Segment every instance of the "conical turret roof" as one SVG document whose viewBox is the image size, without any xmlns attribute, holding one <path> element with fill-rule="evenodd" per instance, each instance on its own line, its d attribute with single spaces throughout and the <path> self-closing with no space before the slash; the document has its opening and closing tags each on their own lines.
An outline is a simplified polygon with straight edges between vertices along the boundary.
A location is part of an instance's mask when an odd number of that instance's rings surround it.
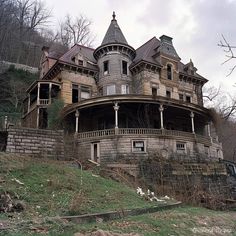
<svg viewBox="0 0 236 236">
<path fill-rule="evenodd" d="M 111 43 L 115 43 L 128 44 L 118 24 L 116 19 L 115 18 L 116 16 L 114 11 L 112 17 L 114 18 L 112 19 L 109 27 L 106 33 L 101 45 L 109 44 Z"/>
</svg>

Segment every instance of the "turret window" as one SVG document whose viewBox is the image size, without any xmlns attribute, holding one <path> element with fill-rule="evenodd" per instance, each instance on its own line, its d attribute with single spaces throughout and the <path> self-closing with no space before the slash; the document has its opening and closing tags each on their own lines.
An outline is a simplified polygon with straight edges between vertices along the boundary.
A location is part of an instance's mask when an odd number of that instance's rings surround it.
<svg viewBox="0 0 236 236">
<path fill-rule="evenodd" d="M 126 61 L 122 61 L 122 74 L 127 75 L 128 73 L 128 63 Z"/>
<path fill-rule="evenodd" d="M 104 75 L 110 74 L 109 73 L 109 61 L 104 61 L 103 63 L 103 67 Z"/>
<path fill-rule="evenodd" d="M 172 65 L 168 64 L 167 67 L 167 78 L 168 80 L 172 80 L 173 79 L 172 76 L 173 72 L 172 71 Z"/>
<path fill-rule="evenodd" d="M 129 85 L 125 84 L 126 85 L 121 85 L 121 94 L 129 94 Z"/>
</svg>

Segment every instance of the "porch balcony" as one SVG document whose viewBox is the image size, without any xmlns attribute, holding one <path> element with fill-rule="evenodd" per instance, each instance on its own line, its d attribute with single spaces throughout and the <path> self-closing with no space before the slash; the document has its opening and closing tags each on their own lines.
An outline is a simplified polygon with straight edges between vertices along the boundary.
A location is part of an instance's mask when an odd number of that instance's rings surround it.
<svg viewBox="0 0 236 236">
<path fill-rule="evenodd" d="M 196 141 L 203 144 L 208 145 L 209 145 L 213 142 L 218 143 L 216 139 L 212 139 L 211 137 L 182 131 L 174 130 L 161 129 L 143 128 L 115 128 L 111 129 L 108 129 L 100 130 L 85 132 L 76 133 L 76 137 L 80 140 L 90 139 L 97 138 L 102 138 L 120 136 L 138 136 L 143 135 L 159 137 L 168 138 L 181 139 L 189 141 Z"/>
</svg>

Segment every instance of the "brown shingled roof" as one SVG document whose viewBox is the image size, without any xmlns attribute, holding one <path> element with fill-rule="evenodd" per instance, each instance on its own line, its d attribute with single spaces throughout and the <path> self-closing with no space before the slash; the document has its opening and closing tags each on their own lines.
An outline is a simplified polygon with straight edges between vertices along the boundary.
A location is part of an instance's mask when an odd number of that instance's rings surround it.
<svg viewBox="0 0 236 236">
<path fill-rule="evenodd" d="M 160 62 L 155 59 L 154 57 L 157 51 L 157 49 L 160 45 L 160 41 L 155 37 L 154 37 L 148 41 L 137 49 L 136 50 L 136 56 L 132 63 L 131 67 L 140 62 L 140 61 L 144 61 L 157 65 L 157 66 L 161 66 Z"/>
<path fill-rule="evenodd" d="M 82 45 L 76 44 L 72 47 L 72 48 L 59 58 L 59 61 L 62 62 L 69 64 L 75 65 L 77 66 L 73 60 L 74 57 L 79 53 L 81 54 L 86 61 L 87 63 L 86 67 L 93 70 L 97 70 L 98 69 L 96 63 L 97 65 L 97 63 L 93 55 L 94 49 Z"/>
</svg>

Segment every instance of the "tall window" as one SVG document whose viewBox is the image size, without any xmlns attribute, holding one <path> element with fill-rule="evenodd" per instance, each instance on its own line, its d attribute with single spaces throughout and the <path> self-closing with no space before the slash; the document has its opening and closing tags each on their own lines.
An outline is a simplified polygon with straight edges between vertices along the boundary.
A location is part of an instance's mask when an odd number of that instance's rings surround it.
<svg viewBox="0 0 236 236">
<path fill-rule="evenodd" d="M 157 88 L 156 87 L 152 87 L 152 94 L 153 96 L 157 96 Z"/>
<path fill-rule="evenodd" d="M 129 94 L 129 87 L 126 83 L 125 85 L 121 85 L 121 94 Z"/>
<path fill-rule="evenodd" d="M 186 95 L 186 102 L 191 103 L 191 97 Z"/>
<path fill-rule="evenodd" d="M 168 89 L 166 92 L 166 96 L 167 98 L 171 98 L 171 93 Z"/>
<path fill-rule="evenodd" d="M 128 73 L 128 63 L 126 61 L 122 61 L 122 74 L 123 74 L 127 75 Z"/>
<path fill-rule="evenodd" d="M 76 84 L 72 84 L 72 103 L 76 103 L 80 101 L 80 100 L 87 99 L 91 97 L 91 91 L 90 87 Z"/>
<path fill-rule="evenodd" d="M 168 64 L 167 67 L 167 78 L 168 80 L 172 80 L 172 65 Z"/>
<path fill-rule="evenodd" d="M 183 94 L 179 94 L 179 100 L 183 101 L 184 99 L 184 98 Z"/>
<path fill-rule="evenodd" d="M 111 95 L 116 94 L 116 89 L 115 85 L 108 85 L 107 88 L 107 95 Z"/>
<path fill-rule="evenodd" d="M 109 61 L 104 61 L 103 64 L 103 69 L 104 75 L 110 74 L 109 73 Z"/>
<path fill-rule="evenodd" d="M 77 103 L 79 98 L 79 86 L 75 84 L 72 84 L 72 103 Z"/>
</svg>

